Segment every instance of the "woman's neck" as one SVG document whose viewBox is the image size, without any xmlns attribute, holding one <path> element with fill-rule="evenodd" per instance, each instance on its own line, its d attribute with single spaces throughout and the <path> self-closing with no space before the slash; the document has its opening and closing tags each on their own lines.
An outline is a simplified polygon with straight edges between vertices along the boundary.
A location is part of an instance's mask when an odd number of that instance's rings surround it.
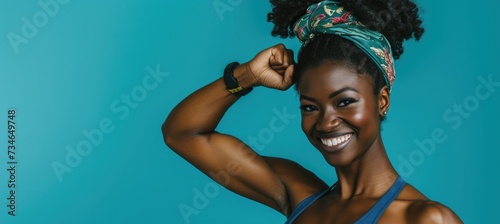
<svg viewBox="0 0 500 224">
<path fill-rule="evenodd" d="M 379 137 L 367 151 L 367 152 L 347 166 L 343 167 L 336 167 L 336 171 L 338 179 L 337 187 L 336 188 L 341 199 L 347 200 L 356 196 L 369 197 L 380 197 L 390 188 L 398 176 L 396 171 L 390 162 L 380 137 Z"/>
</svg>

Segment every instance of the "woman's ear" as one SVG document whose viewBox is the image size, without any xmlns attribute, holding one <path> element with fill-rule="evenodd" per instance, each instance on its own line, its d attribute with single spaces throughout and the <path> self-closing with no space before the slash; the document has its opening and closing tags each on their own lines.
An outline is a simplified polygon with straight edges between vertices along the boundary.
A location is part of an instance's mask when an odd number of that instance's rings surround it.
<svg viewBox="0 0 500 224">
<path fill-rule="evenodd" d="M 384 117 L 387 115 L 390 105 L 390 92 L 388 87 L 386 86 L 384 86 L 380 91 L 378 95 L 379 117 Z"/>
</svg>

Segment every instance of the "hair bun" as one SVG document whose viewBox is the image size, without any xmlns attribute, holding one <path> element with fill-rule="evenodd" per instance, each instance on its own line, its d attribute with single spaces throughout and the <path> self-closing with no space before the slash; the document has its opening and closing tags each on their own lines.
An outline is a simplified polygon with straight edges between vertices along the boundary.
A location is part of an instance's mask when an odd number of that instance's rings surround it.
<svg viewBox="0 0 500 224">
<path fill-rule="evenodd" d="M 306 9 L 311 5 L 320 2 L 319 0 L 306 1 L 296 0 L 269 0 L 273 7 L 272 12 L 268 13 L 267 21 L 275 24 L 271 33 L 274 36 L 279 36 L 282 38 L 295 37 L 293 26 L 296 21 L 306 13 Z"/>
<path fill-rule="evenodd" d="M 422 22 L 419 17 L 418 6 L 409 0 L 343 0 L 342 3 L 346 9 L 350 11 L 364 24 L 369 28 L 377 31 L 383 34 L 390 42 L 394 58 L 398 59 L 404 51 L 402 43 L 406 40 L 413 38 L 419 40 L 423 33 Z M 290 0 L 270 0 L 273 7 L 272 12 L 269 13 L 267 20 L 275 24 L 271 33 L 274 36 L 280 36 L 281 38 L 294 37 L 293 25 L 300 17 L 304 15 L 308 6 L 320 2 L 317 0 L 310 1 Z"/>
</svg>

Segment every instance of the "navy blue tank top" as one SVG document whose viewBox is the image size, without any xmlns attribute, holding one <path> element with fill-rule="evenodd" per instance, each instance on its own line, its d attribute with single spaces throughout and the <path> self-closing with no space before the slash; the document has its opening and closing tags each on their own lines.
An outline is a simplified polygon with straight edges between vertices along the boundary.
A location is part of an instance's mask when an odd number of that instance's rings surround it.
<svg viewBox="0 0 500 224">
<path fill-rule="evenodd" d="M 399 176 L 389 190 L 381 197 L 373 207 L 358 220 L 354 224 L 359 224 L 376 223 L 388 206 L 393 202 L 407 183 Z M 314 202 L 326 194 L 334 188 L 336 184 L 330 188 L 318 193 L 312 195 L 301 201 L 289 217 L 285 224 L 292 224 L 299 215 L 305 210 Z"/>
</svg>

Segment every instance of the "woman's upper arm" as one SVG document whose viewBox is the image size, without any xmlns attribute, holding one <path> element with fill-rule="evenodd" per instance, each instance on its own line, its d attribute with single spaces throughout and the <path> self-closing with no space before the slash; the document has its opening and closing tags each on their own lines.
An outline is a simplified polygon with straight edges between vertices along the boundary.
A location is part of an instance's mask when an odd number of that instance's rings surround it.
<svg viewBox="0 0 500 224">
<path fill-rule="evenodd" d="M 228 189 L 251 199 L 267 205 L 281 212 L 284 212 L 288 203 L 287 192 L 285 187 L 278 174 L 274 172 L 264 159 L 253 151 L 245 144 L 238 139 L 231 136 L 215 132 L 208 134 L 198 135 L 177 139 L 169 145 L 173 150 L 192 164 L 204 173 Z M 180 147 L 184 150 L 175 150 Z"/>
<path fill-rule="evenodd" d="M 175 143 L 169 144 L 172 149 L 204 173 L 209 176 L 223 186 L 236 193 L 269 206 L 288 216 L 293 207 L 302 199 L 322 189 L 327 188 L 325 184 L 313 174 L 297 164 L 288 160 L 260 156 L 240 140 L 232 136 L 213 132 L 213 133 L 188 137 L 181 139 L 176 139 Z M 174 150 L 178 147 L 190 150 Z"/>
</svg>

